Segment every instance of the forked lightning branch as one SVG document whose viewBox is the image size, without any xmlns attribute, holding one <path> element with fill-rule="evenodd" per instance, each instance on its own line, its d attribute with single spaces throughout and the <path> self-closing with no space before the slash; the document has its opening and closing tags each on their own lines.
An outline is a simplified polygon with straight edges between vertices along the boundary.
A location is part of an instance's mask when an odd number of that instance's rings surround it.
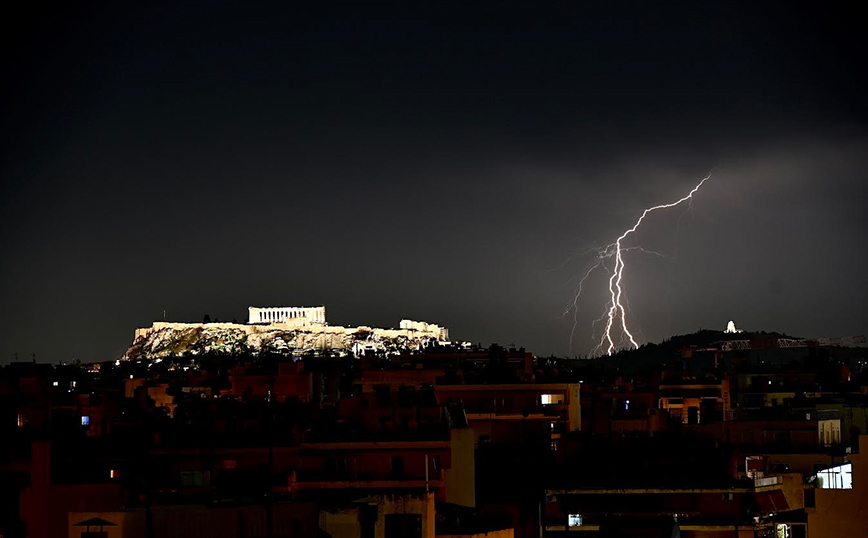
<svg viewBox="0 0 868 538">
<path fill-rule="evenodd" d="M 597 269 L 602 268 L 609 272 L 608 285 L 608 293 L 609 299 L 605 307 L 604 313 L 594 324 L 604 323 L 604 329 L 595 348 L 591 351 L 591 355 L 613 354 L 619 345 L 635 348 L 639 346 L 630 330 L 627 318 L 625 285 L 623 278 L 626 265 L 624 253 L 633 250 L 659 255 L 659 253 L 645 250 L 638 246 L 625 247 L 624 242 L 630 235 L 634 234 L 650 213 L 675 207 L 685 202 L 690 203 L 694 195 L 711 176 L 710 173 L 698 183 L 688 194 L 676 201 L 647 208 L 642 213 L 638 220 L 612 243 L 598 250 L 595 260 L 580 280 L 572 300 L 565 313 L 572 311 L 574 315 L 574 322 L 570 340 L 570 348 L 578 321 L 578 303 L 588 279 Z M 614 265 L 610 267 L 606 264 L 610 260 L 614 260 Z"/>
</svg>

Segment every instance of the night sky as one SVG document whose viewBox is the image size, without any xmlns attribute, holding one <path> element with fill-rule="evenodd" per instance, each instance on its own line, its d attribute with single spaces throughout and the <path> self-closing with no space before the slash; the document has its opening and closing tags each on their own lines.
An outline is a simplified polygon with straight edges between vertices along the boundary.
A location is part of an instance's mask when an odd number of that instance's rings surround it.
<svg viewBox="0 0 868 538">
<path fill-rule="evenodd" d="M 537 354 L 568 354 L 572 315 L 562 315 L 591 257 L 581 251 L 611 242 L 634 222 L 644 207 L 680 198 L 711 170 L 713 175 L 691 204 L 648 218 L 637 236 L 642 245 L 668 257 L 628 253 L 625 277 L 633 327 L 641 343 L 726 324 L 809 337 L 868 333 L 867 238 L 868 226 L 868 36 L 862 16 L 842 3 L 574 2 L 406 2 L 394 5 L 206 2 L 151 2 L 26 3 L 26 12 L 2 16 L 2 146 L 0 150 L 0 363 L 19 360 L 101 362 L 121 355 L 137 328 L 158 320 L 246 319 L 246 306 L 326 305 L 330 324 L 395 326 L 402 317 L 445 324 L 457 339 L 524 346 Z M 605 277 L 599 274 L 581 300 L 573 354 L 591 350 L 591 322 L 603 313 Z"/>
</svg>

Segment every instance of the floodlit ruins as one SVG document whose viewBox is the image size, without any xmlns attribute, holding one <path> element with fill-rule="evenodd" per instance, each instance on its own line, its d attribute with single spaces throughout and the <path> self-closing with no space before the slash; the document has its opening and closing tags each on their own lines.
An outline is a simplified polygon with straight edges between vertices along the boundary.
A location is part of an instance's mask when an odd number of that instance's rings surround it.
<svg viewBox="0 0 868 538">
<path fill-rule="evenodd" d="M 325 306 L 311 307 L 259 307 L 251 306 L 247 308 L 249 313 L 248 320 L 248 324 L 261 323 L 270 323 L 277 322 L 284 323 L 296 320 L 306 326 L 313 324 L 325 324 Z"/>
<path fill-rule="evenodd" d="M 401 320 L 398 328 L 377 328 L 366 326 L 348 327 L 327 325 L 324 306 L 306 307 L 265 307 L 249 306 L 248 311 L 248 323 L 207 323 L 155 322 L 149 327 L 136 329 L 133 345 L 125 352 L 125 358 L 156 358 L 177 355 L 200 355 L 209 353 L 232 354 L 258 354 L 269 353 L 282 355 L 315 351 L 332 351 L 342 354 L 362 355 L 369 352 L 396 353 L 408 350 L 418 350 L 430 343 L 450 341 L 448 329 L 436 324 L 405 319 Z"/>
</svg>

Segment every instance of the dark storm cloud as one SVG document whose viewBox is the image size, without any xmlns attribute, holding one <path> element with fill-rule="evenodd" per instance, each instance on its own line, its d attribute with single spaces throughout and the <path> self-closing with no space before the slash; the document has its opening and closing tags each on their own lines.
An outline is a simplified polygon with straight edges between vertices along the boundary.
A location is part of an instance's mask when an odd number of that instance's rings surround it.
<svg viewBox="0 0 868 538">
<path fill-rule="evenodd" d="M 851 12 L 784 5 L 501 3 L 297 8 L 283 5 L 240 6 L 227 2 L 164 7 L 66 6 L 5 22 L 2 183 L 0 361 L 33 353 L 43 359 L 107 359 L 123 351 L 134 329 L 164 315 L 174 320 L 243 319 L 248 304 L 326 304 L 332 323 L 394 325 L 401 316 L 426 319 L 450 326 L 458 338 L 525 345 L 538 353 L 566 353 L 570 322 L 560 319 L 582 259 L 550 272 L 578 249 L 611 241 L 648 205 L 679 197 L 713 167 L 714 178 L 695 200 L 693 213 L 660 216 L 639 238 L 670 254 L 666 260 L 637 258 L 628 274 L 631 302 L 643 339 L 653 340 L 734 319 L 748 328 L 786 331 L 809 336 L 866 331 L 865 292 L 855 284 L 865 259 L 858 246 L 864 235 L 866 41 Z M 602 309 L 590 294 L 580 314 L 592 321 Z"/>
<path fill-rule="evenodd" d="M 752 330 L 782 330 L 805 337 L 864 333 L 866 292 L 859 284 L 860 269 L 868 260 L 861 246 L 868 224 L 865 211 L 868 138 L 841 138 L 832 140 L 808 139 L 787 140 L 774 146 L 756 146 L 756 153 L 721 162 L 695 198 L 692 210 L 674 208 L 647 218 L 631 243 L 666 254 L 668 258 L 629 253 L 625 281 L 632 309 L 630 320 L 646 342 L 702 328 L 723 328 L 729 318 Z M 536 292 L 544 294 L 543 307 L 559 298 L 567 305 L 575 285 L 592 260 L 592 254 L 570 258 L 570 245 L 581 247 L 607 244 L 635 222 L 644 207 L 680 198 L 705 174 L 702 170 L 690 175 L 662 163 L 660 157 L 624 155 L 623 160 L 633 162 L 618 180 L 570 186 L 560 169 L 552 182 L 551 199 L 539 201 L 541 207 L 556 208 L 545 227 L 560 231 L 540 240 L 540 267 L 557 266 L 559 261 L 570 259 L 568 265 L 553 271 L 538 271 Z M 578 353 L 592 349 L 592 322 L 604 312 L 606 280 L 601 272 L 591 279 L 581 302 L 576 337 Z M 681 164 L 692 159 L 673 147 L 665 157 Z M 580 199 L 597 201 L 597 209 L 566 211 L 572 201 L 584 209 L 593 205 Z M 569 333 L 572 315 L 552 326 Z M 545 170 L 526 171 L 538 179 L 549 175 Z"/>
</svg>

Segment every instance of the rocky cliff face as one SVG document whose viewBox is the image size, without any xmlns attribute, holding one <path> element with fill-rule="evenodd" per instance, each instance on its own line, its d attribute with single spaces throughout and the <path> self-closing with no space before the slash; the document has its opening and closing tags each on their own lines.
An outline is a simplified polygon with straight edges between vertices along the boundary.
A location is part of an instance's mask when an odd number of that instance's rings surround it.
<svg viewBox="0 0 868 538">
<path fill-rule="evenodd" d="M 432 334 L 421 331 L 408 330 L 332 327 L 328 326 L 290 329 L 267 326 L 260 326 L 216 324 L 174 324 L 170 326 L 156 327 L 139 335 L 124 355 L 124 359 L 150 359 L 211 354 L 230 355 L 257 355 L 268 354 L 289 355 L 332 351 L 340 353 L 352 353 L 361 350 L 373 350 L 389 353 L 395 353 L 419 349 L 436 338 Z"/>
</svg>

